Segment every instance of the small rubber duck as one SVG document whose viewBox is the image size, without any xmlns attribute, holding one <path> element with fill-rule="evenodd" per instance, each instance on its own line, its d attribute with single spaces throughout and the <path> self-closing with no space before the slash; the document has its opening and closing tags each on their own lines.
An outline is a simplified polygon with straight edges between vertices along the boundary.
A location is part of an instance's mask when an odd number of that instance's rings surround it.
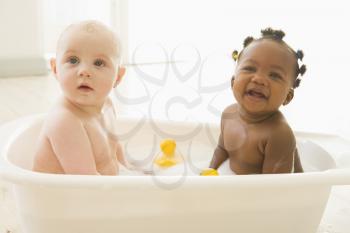
<svg viewBox="0 0 350 233">
<path fill-rule="evenodd" d="M 200 174 L 202 176 L 219 176 L 219 174 L 217 170 L 212 168 L 207 168 L 203 170 Z"/>
<path fill-rule="evenodd" d="M 175 153 L 176 148 L 176 144 L 175 140 L 171 139 L 166 139 L 162 141 L 160 145 L 161 153 L 162 153 L 159 158 L 156 159 L 155 162 L 158 166 L 163 167 L 170 167 L 177 164 L 179 161 Z"/>
</svg>

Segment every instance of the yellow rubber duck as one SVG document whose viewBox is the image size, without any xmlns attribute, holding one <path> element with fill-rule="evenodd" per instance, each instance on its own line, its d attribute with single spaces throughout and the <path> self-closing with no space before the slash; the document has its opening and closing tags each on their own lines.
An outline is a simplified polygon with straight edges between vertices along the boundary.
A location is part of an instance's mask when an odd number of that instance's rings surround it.
<svg viewBox="0 0 350 233">
<path fill-rule="evenodd" d="M 200 174 L 202 176 L 219 176 L 219 174 L 217 170 L 212 168 L 206 168 L 208 169 L 204 169 Z"/>
<path fill-rule="evenodd" d="M 171 139 L 166 139 L 161 142 L 160 147 L 162 153 L 160 157 L 157 159 L 155 161 L 156 164 L 161 167 L 170 167 L 178 163 L 180 161 L 176 158 L 175 154 L 176 144 L 175 140 Z"/>
</svg>

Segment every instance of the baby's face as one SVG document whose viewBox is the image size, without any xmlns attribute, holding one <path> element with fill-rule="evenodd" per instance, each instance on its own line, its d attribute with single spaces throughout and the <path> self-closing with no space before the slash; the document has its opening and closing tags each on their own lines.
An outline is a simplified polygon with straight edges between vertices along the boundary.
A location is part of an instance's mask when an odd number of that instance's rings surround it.
<svg viewBox="0 0 350 233">
<path fill-rule="evenodd" d="M 240 57 L 235 72 L 235 78 L 233 84 L 233 93 L 239 105 L 246 111 L 253 114 L 266 114 L 277 111 L 282 104 L 287 104 L 293 97 L 293 89 L 296 61 L 295 57 L 292 52 L 285 47 L 285 46 L 274 41 L 265 39 L 266 40 L 257 41 L 253 42 L 245 48 Z"/>
<path fill-rule="evenodd" d="M 57 49 L 56 66 L 56 76 L 66 97 L 70 100 L 78 104 L 85 105 L 98 105 L 103 104 L 114 85 L 118 77 L 118 70 L 119 62 L 117 54 L 117 44 L 111 32 L 99 27 L 89 27 L 88 25 L 80 26 L 79 25 L 68 29 L 64 32 L 59 41 Z"/>
</svg>

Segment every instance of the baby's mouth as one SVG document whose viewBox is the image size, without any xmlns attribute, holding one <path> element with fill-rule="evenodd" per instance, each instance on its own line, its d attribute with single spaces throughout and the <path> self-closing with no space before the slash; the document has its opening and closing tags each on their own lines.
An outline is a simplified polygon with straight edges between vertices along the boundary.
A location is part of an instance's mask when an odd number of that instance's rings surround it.
<svg viewBox="0 0 350 233">
<path fill-rule="evenodd" d="M 254 89 L 250 89 L 252 90 L 248 90 L 246 93 L 246 95 L 247 95 L 254 98 L 261 99 L 267 99 L 267 97 L 262 91 Z"/>
<path fill-rule="evenodd" d="M 81 84 L 83 85 L 79 85 L 78 88 L 80 90 L 86 92 L 91 91 L 94 89 L 89 86 L 85 84 Z"/>
</svg>

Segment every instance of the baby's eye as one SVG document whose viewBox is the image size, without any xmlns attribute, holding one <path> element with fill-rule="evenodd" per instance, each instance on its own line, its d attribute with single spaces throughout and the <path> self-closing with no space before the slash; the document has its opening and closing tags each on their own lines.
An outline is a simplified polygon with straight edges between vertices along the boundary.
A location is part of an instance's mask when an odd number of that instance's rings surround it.
<svg viewBox="0 0 350 233">
<path fill-rule="evenodd" d="M 103 60 L 99 59 L 95 61 L 94 64 L 96 66 L 101 67 L 105 66 L 105 62 Z"/>
<path fill-rule="evenodd" d="M 275 72 L 271 72 L 270 75 L 271 78 L 275 80 L 282 80 L 283 79 L 281 75 L 280 74 Z"/>
<path fill-rule="evenodd" d="M 251 72 L 255 72 L 256 70 L 257 69 L 253 66 L 244 66 L 242 69 L 245 71 Z"/>
<path fill-rule="evenodd" d="M 80 60 L 76 57 L 69 57 L 68 60 L 69 63 L 72 64 L 77 64 L 79 61 Z"/>
</svg>

